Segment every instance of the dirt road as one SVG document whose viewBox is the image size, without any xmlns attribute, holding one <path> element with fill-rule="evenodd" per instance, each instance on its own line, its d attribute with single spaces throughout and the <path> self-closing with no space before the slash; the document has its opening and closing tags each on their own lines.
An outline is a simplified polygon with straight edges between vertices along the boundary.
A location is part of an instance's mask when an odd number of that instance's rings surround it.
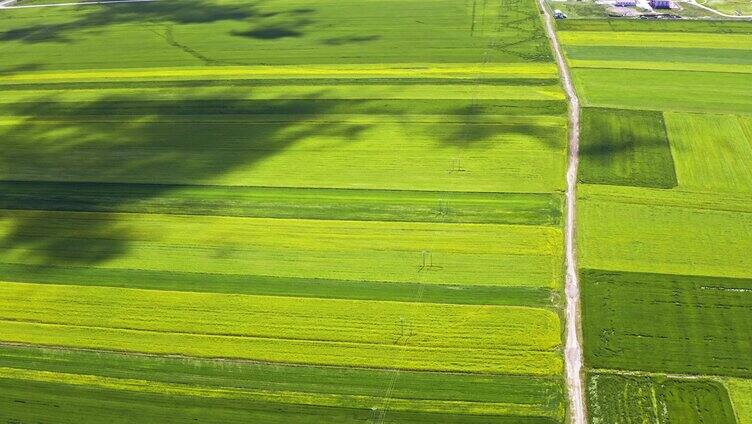
<svg viewBox="0 0 752 424">
<path fill-rule="evenodd" d="M 727 17 L 725 18 L 745 19 L 747 20 L 752 19 L 752 15 L 733 15 L 724 13 L 700 3 L 695 0 L 685 0 L 682 2 L 690 4 L 720 16 Z"/>
<path fill-rule="evenodd" d="M 543 12 L 546 31 L 551 43 L 569 104 L 569 153 L 567 175 L 565 236 L 566 278 L 565 286 L 566 300 L 566 331 L 565 354 L 566 377 L 570 407 L 569 411 L 572 424 L 586 424 L 586 409 L 582 377 L 583 357 L 580 334 L 580 288 L 576 265 L 575 246 L 576 185 L 579 160 L 579 139 L 580 127 L 579 123 L 580 109 L 579 100 L 574 89 L 571 76 L 557 39 L 552 16 L 546 7 L 543 0 L 539 0 L 540 7 Z"/>
</svg>

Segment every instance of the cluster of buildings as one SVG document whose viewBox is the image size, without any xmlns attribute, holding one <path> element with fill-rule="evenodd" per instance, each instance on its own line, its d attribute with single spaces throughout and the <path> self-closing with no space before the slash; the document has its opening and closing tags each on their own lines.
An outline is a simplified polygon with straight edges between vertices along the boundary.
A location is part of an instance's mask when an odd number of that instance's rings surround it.
<svg viewBox="0 0 752 424">
<path fill-rule="evenodd" d="M 661 12 L 681 9 L 674 0 L 594 0 L 595 3 L 604 6 L 609 17 L 628 17 L 646 19 L 681 19 L 681 16 L 671 13 Z M 553 15 L 555 19 L 567 19 L 567 14 L 561 10 L 555 9 Z M 568 0 L 551 0 L 563 2 Z"/>
<path fill-rule="evenodd" d="M 648 2 L 649 6 L 653 9 L 671 9 L 676 8 L 671 0 L 649 0 Z M 638 0 L 615 0 L 613 5 L 617 7 L 637 7 L 639 3 Z"/>
</svg>

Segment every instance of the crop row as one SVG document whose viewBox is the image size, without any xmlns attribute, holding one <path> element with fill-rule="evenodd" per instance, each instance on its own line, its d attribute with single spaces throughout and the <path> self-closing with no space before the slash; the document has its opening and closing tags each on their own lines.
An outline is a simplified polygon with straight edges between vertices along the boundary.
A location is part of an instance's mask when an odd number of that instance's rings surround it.
<svg viewBox="0 0 752 424">
<path fill-rule="evenodd" d="M 0 230 L 9 246 L 0 253 L 2 261 L 10 263 L 60 265 L 79 265 L 94 261 L 101 267 L 188 272 L 201 272 L 370 281 L 416 282 L 480 285 L 512 285 L 534 287 L 556 287 L 561 270 L 561 232 L 557 228 L 513 225 L 413 223 L 350 221 L 303 220 L 140 214 L 120 214 L 30 211 L 6 211 Z"/>
<path fill-rule="evenodd" d="M 562 387 L 558 377 L 456 374 L 404 371 L 395 379 L 395 371 L 368 369 L 334 368 L 164 357 L 23 347 L 6 347 L 0 351 L 0 402 L 4 406 L 0 411 L 0 417 L 43 417 L 45 413 L 53 413 L 62 421 L 75 414 L 84 414 L 83 418 L 96 420 L 103 416 L 128 410 L 128 416 L 161 421 L 167 420 L 186 421 L 186 415 L 204 422 L 227 419 L 231 422 L 258 419 L 275 421 L 286 414 L 293 414 L 295 422 L 315 419 L 337 422 L 355 417 L 368 419 L 373 410 L 388 410 L 386 422 L 427 422 L 436 421 L 457 423 L 506 422 L 552 423 L 563 415 Z M 34 400 L 35 408 L 11 399 Z M 392 387 L 386 394 L 385 387 Z"/>
<path fill-rule="evenodd" d="M 531 193 L 478 193 L 336 189 L 277 188 L 269 187 L 138 184 L 56 183 L 46 182 L 0 182 L 0 208 L 7 209 L 61 211 L 148 213 L 172 214 L 339 220 L 517 224 L 559 226 L 561 221 L 561 197 L 555 194 Z"/>
<path fill-rule="evenodd" d="M 3 341 L 160 353 L 178 353 L 199 356 L 240 358 L 283 362 L 464 371 L 512 372 L 541 375 L 560 372 L 561 362 L 558 351 L 560 329 L 557 315 L 549 310 L 515 307 L 454 305 L 294 298 L 178 292 L 157 292 L 130 289 L 5 283 L 0 286 L 1 323 Z M 158 316 L 151 314 L 155 310 L 161 311 Z"/>
</svg>

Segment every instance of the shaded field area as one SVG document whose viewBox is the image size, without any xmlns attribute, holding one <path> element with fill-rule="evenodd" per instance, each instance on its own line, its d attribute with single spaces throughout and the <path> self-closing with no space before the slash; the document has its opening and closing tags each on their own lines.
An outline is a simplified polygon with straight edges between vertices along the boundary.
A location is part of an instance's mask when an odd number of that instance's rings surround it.
<svg viewBox="0 0 752 424">
<path fill-rule="evenodd" d="M 566 161 L 566 102 L 534 2 L 528 0 L 395 3 L 387 0 L 352 2 L 277 0 L 262 2 L 185 0 L 84 7 L 1 11 L 0 88 L 0 318 L 0 420 L 12 422 L 40 421 L 53 416 L 60 422 L 511 423 L 554 424 L 566 419 L 561 347 L 562 199 Z"/>
<path fill-rule="evenodd" d="M 415 62 L 432 63 L 474 63 L 487 52 L 489 61 L 549 61 L 550 52 L 533 3 L 525 1 L 510 2 L 503 10 L 493 3 L 442 1 L 431 5 L 419 1 L 403 2 L 398 9 L 383 1 L 352 2 L 279 0 L 263 2 L 184 0 L 180 2 L 158 2 L 126 4 L 61 10 L 57 8 L 4 11 L 5 20 L 0 35 L 6 54 L 13 58 L 5 63 L 9 67 L 32 67 L 46 69 L 98 69 L 155 66 L 265 65 L 323 63 L 399 63 L 408 58 Z M 494 43 L 494 50 L 488 51 L 489 41 Z M 40 64 L 39 57 L 47 58 Z"/>
<path fill-rule="evenodd" d="M 144 213 L 254 217 L 365 221 L 450 222 L 544 225 L 558 226 L 561 222 L 561 197 L 554 193 L 485 193 L 328 189 L 319 189 L 234 186 L 174 186 L 118 183 L 112 184 L 40 182 L 0 182 L 0 208 L 27 210 Z"/>
<path fill-rule="evenodd" d="M 559 230 L 551 227 L 532 226 L 313 220 L 219 217 L 209 216 L 28 211 L 5 211 L 0 233 L 7 248 L 0 253 L 0 262 L 33 265 L 87 265 L 106 268 L 165 271 L 268 275 L 272 276 L 370 281 L 411 282 L 500 286 L 556 287 L 560 273 L 560 252 L 562 244 Z M 481 276 L 476 271 L 480 266 L 485 270 Z"/>
<path fill-rule="evenodd" d="M 670 188 L 677 186 L 677 179 L 674 169 L 674 164 L 666 134 L 664 120 L 660 113 L 655 113 L 639 111 L 586 108 L 583 113 L 581 127 L 581 147 L 583 158 L 578 180 L 583 183 Z"/>
</svg>

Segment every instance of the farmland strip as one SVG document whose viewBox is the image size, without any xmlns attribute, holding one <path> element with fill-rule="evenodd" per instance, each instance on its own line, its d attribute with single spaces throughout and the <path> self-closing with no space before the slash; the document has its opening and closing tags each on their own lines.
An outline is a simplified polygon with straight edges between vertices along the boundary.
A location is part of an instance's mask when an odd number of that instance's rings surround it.
<svg viewBox="0 0 752 424">
<path fill-rule="evenodd" d="M 748 336 L 752 331 L 752 279 L 722 278 L 716 277 L 637 273 L 597 270 L 583 270 L 583 300 L 585 319 L 586 352 L 589 363 L 596 367 L 661 372 L 752 377 L 752 341 Z M 653 352 L 648 357 L 643 353 L 647 351 Z"/>
<path fill-rule="evenodd" d="M 552 308 L 552 299 L 558 298 L 558 293 L 551 289 L 531 287 L 505 287 L 462 285 L 446 285 L 414 283 L 351 281 L 343 280 L 281 277 L 258 275 L 203 273 L 168 271 L 151 271 L 136 269 L 110 269 L 76 266 L 34 266 L 5 263 L 0 263 L 0 273 L 5 281 L 41 284 L 55 284 L 129 288 L 210 293 L 244 294 L 341 299 L 377 300 L 434 303 L 520 306 Z"/>
<path fill-rule="evenodd" d="M 201 186 L 142 184 L 108 184 L 41 182 L 0 182 L 0 208 L 12 209 L 66 211 L 146 213 L 340 220 L 491 223 L 559 226 L 561 198 L 555 194 L 431 192 L 411 191 L 318 189 L 227 186 Z"/>
<path fill-rule="evenodd" d="M 551 311 L 532 308 L 414 304 L 407 311 L 402 303 L 248 296 L 162 291 L 156 298 L 153 292 L 143 290 L 4 283 L 0 287 L 2 341 L 10 342 L 210 357 L 244 358 L 265 361 L 412 369 L 549 375 L 560 371 L 558 317 Z M 147 317 L 148 310 L 163 310 L 159 318 Z M 480 330 L 485 337 L 469 336 Z"/>
</svg>

